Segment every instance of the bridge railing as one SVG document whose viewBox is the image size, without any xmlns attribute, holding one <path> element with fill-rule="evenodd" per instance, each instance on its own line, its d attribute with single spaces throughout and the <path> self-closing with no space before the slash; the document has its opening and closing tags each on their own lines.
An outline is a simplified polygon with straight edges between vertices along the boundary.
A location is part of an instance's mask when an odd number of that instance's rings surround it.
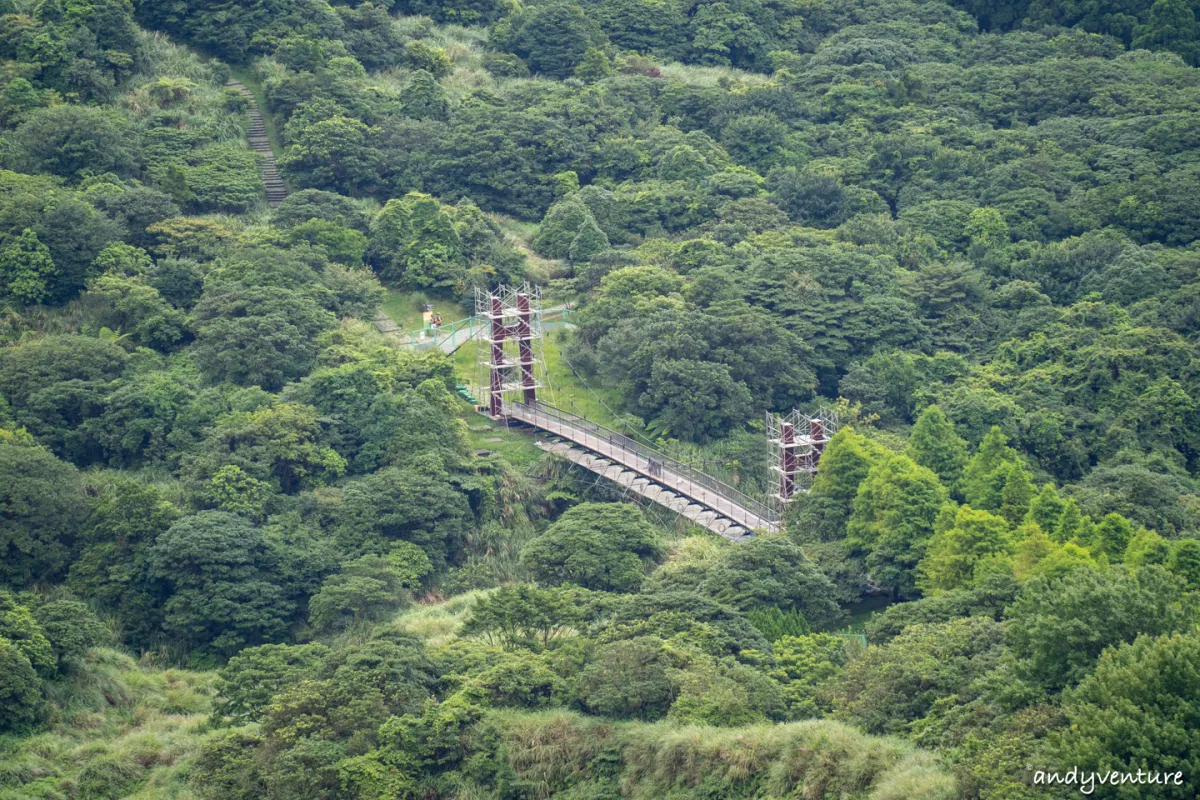
<svg viewBox="0 0 1200 800">
<path fill-rule="evenodd" d="M 697 486 L 743 508 L 755 516 L 767 522 L 769 530 L 776 530 L 779 525 L 778 515 L 765 503 L 752 497 L 725 483 L 631 438 L 586 419 L 541 402 L 532 404 L 516 403 L 505 403 L 505 411 L 512 411 L 512 416 L 547 430 L 554 431 L 554 424 L 571 427 L 598 438 L 634 457 L 633 463 L 646 462 L 652 459 L 664 469 L 676 474 Z"/>
<path fill-rule="evenodd" d="M 415 349 L 425 347 L 431 348 L 439 346 L 446 341 L 451 340 L 458 334 L 465 330 L 469 333 L 466 341 L 485 331 L 487 322 L 473 316 L 436 327 L 430 326 L 407 334 L 407 345 Z"/>
</svg>

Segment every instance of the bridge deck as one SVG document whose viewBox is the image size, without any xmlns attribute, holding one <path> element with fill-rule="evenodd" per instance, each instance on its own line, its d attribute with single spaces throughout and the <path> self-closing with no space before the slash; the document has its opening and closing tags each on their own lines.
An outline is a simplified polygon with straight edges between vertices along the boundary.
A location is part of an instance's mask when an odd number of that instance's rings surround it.
<svg viewBox="0 0 1200 800">
<path fill-rule="evenodd" d="M 740 528 L 745 532 L 777 530 L 778 521 L 767 507 L 735 489 L 632 440 L 595 424 L 542 403 L 533 404 L 506 403 L 503 410 L 510 419 L 528 424 L 568 441 L 599 457 L 570 459 L 604 476 L 615 466 L 619 466 L 614 479 L 627 472 L 636 474 L 618 482 L 630 487 L 647 498 L 659 502 L 710 529 L 724 534 L 727 530 L 740 536 L 735 529 Z M 691 501 L 679 507 L 678 497 Z"/>
</svg>

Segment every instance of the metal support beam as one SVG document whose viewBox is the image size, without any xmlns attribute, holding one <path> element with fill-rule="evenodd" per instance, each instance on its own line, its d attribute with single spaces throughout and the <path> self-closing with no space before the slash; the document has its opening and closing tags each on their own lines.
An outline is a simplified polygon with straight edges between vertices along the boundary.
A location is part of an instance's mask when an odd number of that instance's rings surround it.
<svg viewBox="0 0 1200 800">
<path fill-rule="evenodd" d="M 536 399 L 536 394 L 533 367 L 534 361 L 531 338 L 532 334 L 530 301 L 528 293 L 521 292 L 517 294 L 517 308 L 518 312 L 517 335 L 519 344 L 520 364 L 522 375 L 523 399 L 526 404 L 533 404 Z"/>
</svg>

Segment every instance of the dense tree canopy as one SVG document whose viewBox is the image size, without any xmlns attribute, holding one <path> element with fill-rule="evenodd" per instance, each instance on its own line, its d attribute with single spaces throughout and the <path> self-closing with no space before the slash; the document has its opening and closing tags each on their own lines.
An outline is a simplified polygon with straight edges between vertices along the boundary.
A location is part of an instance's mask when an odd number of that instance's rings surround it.
<svg viewBox="0 0 1200 800">
<path fill-rule="evenodd" d="M 1030 766 L 1196 771 L 1194 644 L 1200 583 L 1200 304 L 1200 8 L 1194 0 L 978 1 L 445 0 L 0 0 L 0 762 L 4 797 L 194 797 L 217 800 L 854 796 L 1033 800 Z M 404 335 L 430 303 L 451 322 L 469 314 L 476 290 L 531 281 L 544 289 L 546 380 L 561 403 L 759 499 L 777 490 L 763 414 L 818 411 L 842 423 L 775 530 L 729 542 L 537 447 L 526 433 L 480 416 L 474 340 L 450 356 Z M 250 103 L 257 105 L 288 196 L 274 209 L 264 194 L 270 163 L 248 147 Z"/>
</svg>

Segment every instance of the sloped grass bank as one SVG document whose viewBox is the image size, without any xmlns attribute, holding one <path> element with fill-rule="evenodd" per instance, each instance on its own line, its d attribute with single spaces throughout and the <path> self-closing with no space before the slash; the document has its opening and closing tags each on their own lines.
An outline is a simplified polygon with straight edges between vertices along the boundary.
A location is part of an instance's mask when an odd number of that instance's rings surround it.
<svg viewBox="0 0 1200 800">
<path fill-rule="evenodd" d="M 48 728 L 26 738 L 12 735 L 0 738 L 0 800 L 106 800 L 125 797 L 134 800 L 194 800 L 195 795 L 186 780 L 192 759 L 208 736 L 204 726 L 209 711 L 214 673 L 174 669 L 159 670 L 140 666 L 129 656 L 113 649 L 98 648 L 89 652 L 79 670 L 67 679 L 47 686 L 47 699 L 52 707 Z"/>
<path fill-rule="evenodd" d="M 866 735 L 838 722 L 823 720 L 735 728 L 604 722 L 565 711 L 536 714 L 497 713 L 495 721 L 503 731 L 508 763 L 537 796 L 622 797 L 632 800 L 663 800 L 796 798 L 803 800 L 950 800 L 957 795 L 953 777 L 929 754 L 894 738 Z"/>
</svg>

